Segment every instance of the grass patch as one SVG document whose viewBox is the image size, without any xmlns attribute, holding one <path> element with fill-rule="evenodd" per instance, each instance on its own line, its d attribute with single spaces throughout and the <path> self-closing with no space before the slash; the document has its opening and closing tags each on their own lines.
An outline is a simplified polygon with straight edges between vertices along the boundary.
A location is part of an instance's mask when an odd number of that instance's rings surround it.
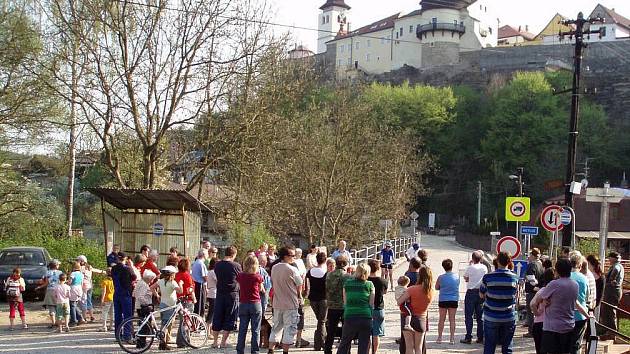
<svg viewBox="0 0 630 354">
<path fill-rule="evenodd" d="M 630 337 L 630 319 L 623 318 L 619 320 L 619 332 L 625 335 Z"/>
</svg>

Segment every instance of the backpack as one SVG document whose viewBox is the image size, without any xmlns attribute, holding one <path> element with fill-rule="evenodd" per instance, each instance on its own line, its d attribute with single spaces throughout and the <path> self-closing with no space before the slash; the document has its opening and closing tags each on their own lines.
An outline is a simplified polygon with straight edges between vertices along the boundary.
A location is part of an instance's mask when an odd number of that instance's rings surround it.
<svg viewBox="0 0 630 354">
<path fill-rule="evenodd" d="M 8 301 L 18 301 L 19 298 L 21 293 L 20 288 L 20 284 L 19 280 L 8 278 L 5 285 L 6 295 Z"/>
</svg>

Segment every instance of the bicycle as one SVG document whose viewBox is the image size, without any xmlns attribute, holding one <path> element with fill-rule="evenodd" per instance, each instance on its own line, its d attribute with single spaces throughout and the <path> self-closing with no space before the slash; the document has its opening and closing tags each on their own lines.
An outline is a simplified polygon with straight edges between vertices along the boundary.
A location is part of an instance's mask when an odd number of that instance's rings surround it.
<svg viewBox="0 0 630 354">
<path fill-rule="evenodd" d="M 161 341 L 165 340 L 166 334 L 166 329 L 174 322 L 176 315 L 180 315 L 181 319 L 178 330 L 181 331 L 183 340 L 187 346 L 197 349 L 205 346 L 208 339 L 208 329 L 204 319 L 200 316 L 191 312 L 182 305 L 179 299 L 176 305 L 162 309 L 150 312 L 144 319 L 136 316 L 124 320 L 116 332 L 116 339 L 119 345 L 125 352 L 133 354 L 139 354 L 149 350 L 155 339 Z M 165 312 L 171 310 L 175 310 L 166 324 L 158 328 L 155 318 L 156 314 Z"/>
</svg>

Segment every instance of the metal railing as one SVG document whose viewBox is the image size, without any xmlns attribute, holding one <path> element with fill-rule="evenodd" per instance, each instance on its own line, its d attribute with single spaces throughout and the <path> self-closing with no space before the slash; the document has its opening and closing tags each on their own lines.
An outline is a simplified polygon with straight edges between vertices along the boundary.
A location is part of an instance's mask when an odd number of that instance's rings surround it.
<svg viewBox="0 0 630 354">
<path fill-rule="evenodd" d="M 466 30 L 465 26 L 461 24 L 447 23 L 429 23 L 431 24 L 419 25 L 416 30 L 416 34 L 419 39 L 423 34 L 427 32 L 438 31 L 449 31 L 461 34 L 464 34 Z"/>
<path fill-rule="evenodd" d="M 598 326 L 614 334 L 622 340 L 626 342 L 626 343 L 630 343 L 630 337 L 606 326 L 598 322 L 596 322 L 597 326 Z M 611 304 L 604 301 L 601 301 L 601 305 L 609 306 L 618 312 L 621 312 L 627 315 L 630 315 L 630 312 L 626 311 L 622 309 L 617 306 Z M 617 328 L 619 328 L 618 325 Z"/>
<path fill-rule="evenodd" d="M 352 264 L 355 265 L 361 262 L 371 259 L 377 259 L 386 242 L 390 242 L 396 259 L 404 257 L 406 250 L 415 242 L 417 242 L 417 237 L 408 236 L 386 241 L 377 241 L 370 245 L 351 251 L 353 259 Z"/>
</svg>

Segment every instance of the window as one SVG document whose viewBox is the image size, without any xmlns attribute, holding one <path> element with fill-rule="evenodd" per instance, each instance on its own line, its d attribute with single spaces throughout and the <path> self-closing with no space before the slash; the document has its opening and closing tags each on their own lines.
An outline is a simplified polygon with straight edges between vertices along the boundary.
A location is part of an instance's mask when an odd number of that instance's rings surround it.
<svg viewBox="0 0 630 354">
<path fill-rule="evenodd" d="M 489 33 L 492 34 L 493 32 L 493 31 L 492 27 L 489 27 Z M 463 24 L 462 25 L 463 27 Z"/>
<path fill-rule="evenodd" d="M 367 42 L 367 47 L 370 48 L 371 46 L 371 40 L 368 39 Z"/>
<path fill-rule="evenodd" d="M 458 25 L 458 20 L 454 20 L 455 27 L 456 26 Z"/>
<path fill-rule="evenodd" d="M 322 15 L 322 24 L 325 24 L 326 22 L 326 17 Z"/>
<path fill-rule="evenodd" d="M 370 62 L 371 55 L 368 53 L 366 55 L 366 62 Z"/>
<path fill-rule="evenodd" d="M 404 33 L 402 26 L 400 29 L 400 37 L 402 37 Z"/>
<path fill-rule="evenodd" d="M 355 48 L 358 50 L 360 47 L 360 42 L 357 41 L 355 44 Z"/>
<path fill-rule="evenodd" d="M 326 17 L 326 23 L 329 23 L 330 22 L 330 18 L 328 14 Z"/>
<path fill-rule="evenodd" d="M 431 21 L 432 24 L 437 24 L 438 20 L 437 17 L 433 17 Z"/>
<path fill-rule="evenodd" d="M 399 38 L 399 34 L 397 31 L 395 37 L 397 39 Z"/>
<path fill-rule="evenodd" d="M 414 26 L 412 25 L 410 25 L 409 28 L 409 33 L 413 33 Z"/>
</svg>

